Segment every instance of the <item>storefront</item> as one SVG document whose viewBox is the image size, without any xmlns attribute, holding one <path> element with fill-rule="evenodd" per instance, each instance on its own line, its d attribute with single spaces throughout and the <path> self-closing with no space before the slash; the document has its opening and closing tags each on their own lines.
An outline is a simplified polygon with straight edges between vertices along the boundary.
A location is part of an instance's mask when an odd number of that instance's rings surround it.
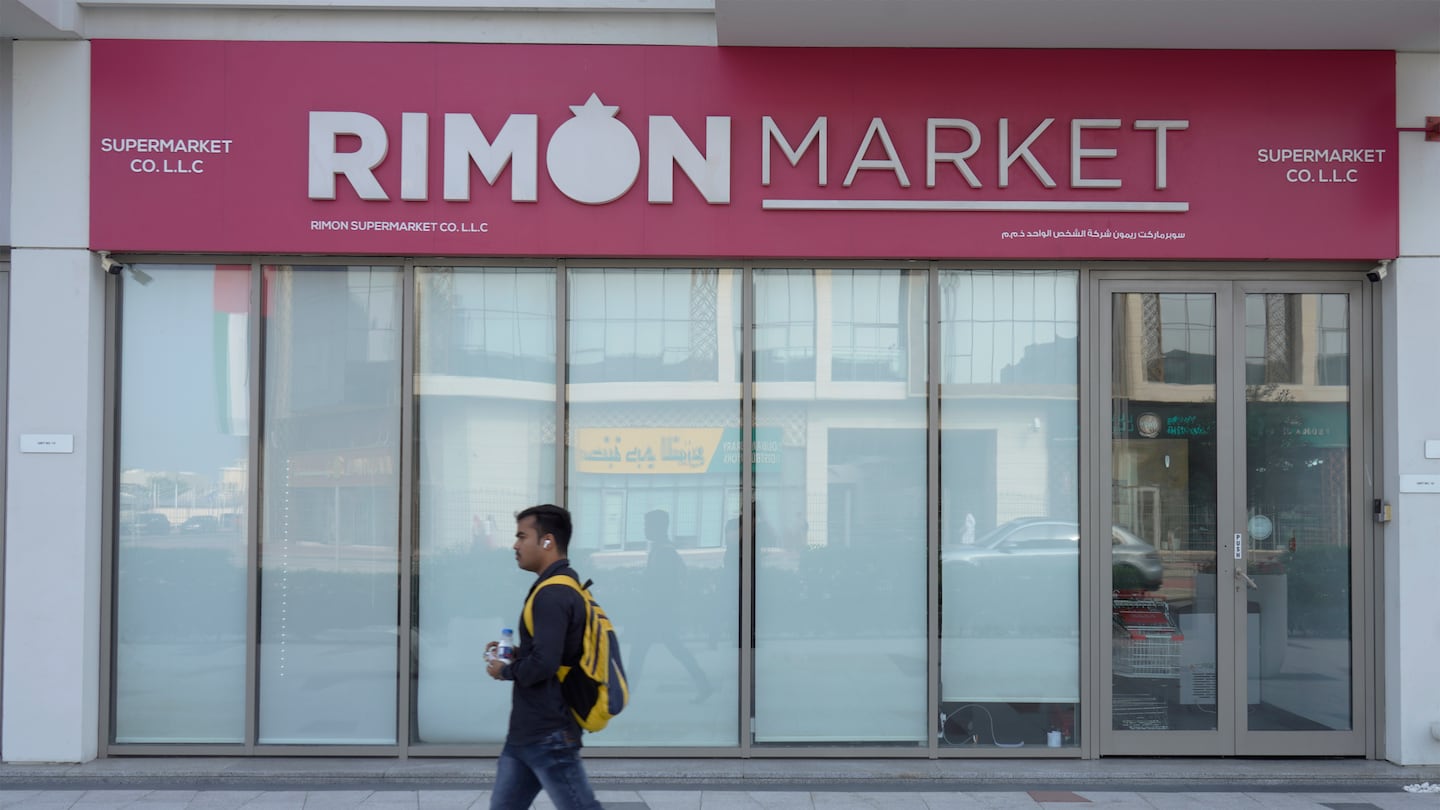
<svg viewBox="0 0 1440 810">
<path fill-rule="evenodd" d="M 1371 505 L 1387 498 L 1382 472 L 1384 300 L 1366 273 L 1401 254 L 1395 53 L 1371 51 L 1020 51 L 98 40 L 89 44 L 89 248 L 116 272 L 104 283 L 106 375 L 96 717 L 100 754 L 494 756 L 503 740 L 509 692 L 477 682 L 484 644 L 511 625 L 528 580 L 509 552 L 515 510 L 540 502 L 566 503 L 577 519 L 571 556 L 618 624 L 635 694 L 626 714 L 586 743 L 591 756 L 1097 757 L 1111 755 L 1376 756 L 1383 712 L 1383 528 Z"/>
</svg>

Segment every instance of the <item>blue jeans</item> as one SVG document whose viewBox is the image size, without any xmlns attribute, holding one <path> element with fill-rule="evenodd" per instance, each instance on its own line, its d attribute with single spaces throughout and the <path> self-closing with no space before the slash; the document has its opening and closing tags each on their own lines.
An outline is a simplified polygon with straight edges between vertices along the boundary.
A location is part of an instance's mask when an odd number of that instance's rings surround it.
<svg viewBox="0 0 1440 810">
<path fill-rule="evenodd" d="M 495 781 L 490 804 L 491 810 L 526 810 L 543 787 L 558 810 L 601 810 L 587 779 L 581 760 L 579 740 L 566 731 L 556 731 L 537 743 L 522 745 L 505 744 L 497 764 Z"/>
</svg>

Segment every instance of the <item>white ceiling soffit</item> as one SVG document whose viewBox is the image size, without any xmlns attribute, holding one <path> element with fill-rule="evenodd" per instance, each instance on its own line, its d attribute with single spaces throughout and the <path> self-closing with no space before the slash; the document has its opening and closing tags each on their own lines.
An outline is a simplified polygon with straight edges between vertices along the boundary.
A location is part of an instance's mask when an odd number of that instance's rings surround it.
<svg viewBox="0 0 1440 810">
<path fill-rule="evenodd" d="M 714 0 L 719 45 L 739 46 L 1253 49 L 1368 49 L 1440 53 L 1440 0 Z"/>
<path fill-rule="evenodd" d="M 714 44 L 713 0 L 365 0 L 0 0 L 0 36 L 127 38 L 282 39 L 479 42 L 496 41 L 535 42 L 634 42 L 664 44 Z M 18 29 L 14 21 L 24 16 L 37 17 L 50 24 L 47 30 Z M 11 6 L 27 13 L 7 19 L 3 11 Z"/>
<path fill-rule="evenodd" d="M 66 37 L 74 38 L 78 11 L 74 0 L 0 0 L 0 37 L 17 39 Z"/>
</svg>

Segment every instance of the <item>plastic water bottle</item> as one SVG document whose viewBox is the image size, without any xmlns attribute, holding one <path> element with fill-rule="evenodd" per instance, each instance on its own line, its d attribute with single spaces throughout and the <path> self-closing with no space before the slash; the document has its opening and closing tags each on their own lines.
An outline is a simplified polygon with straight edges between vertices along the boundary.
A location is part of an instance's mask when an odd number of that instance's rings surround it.
<svg viewBox="0 0 1440 810">
<path fill-rule="evenodd" d="M 508 662 L 512 661 L 514 657 L 514 636 L 512 628 L 503 628 L 501 634 L 501 636 L 495 651 L 496 657 L 500 660 Z"/>
</svg>

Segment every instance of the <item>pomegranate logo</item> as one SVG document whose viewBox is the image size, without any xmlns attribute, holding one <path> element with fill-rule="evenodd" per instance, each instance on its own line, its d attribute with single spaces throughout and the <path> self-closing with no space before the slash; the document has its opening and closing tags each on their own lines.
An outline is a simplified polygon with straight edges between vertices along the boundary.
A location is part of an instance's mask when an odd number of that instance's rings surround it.
<svg viewBox="0 0 1440 810">
<path fill-rule="evenodd" d="M 547 147 L 546 162 L 550 178 L 559 190 L 572 200 L 591 205 L 600 205 L 614 201 L 628 192 L 638 178 L 640 166 L 640 149 L 634 134 L 614 117 L 620 108 L 603 104 L 593 92 L 584 105 L 570 107 L 574 117 L 557 128 Z"/>
<path fill-rule="evenodd" d="M 594 92 L 585 104 L 569 107 L 573 117 L 555 129 L 545 150 L 545 167 L 554 185 L 567 197 L 582 204 L 603 205 L 625 196 L 638 181 L 642 152 L 634 133 L 616 117 L 619 106 L 605 105 Z M 533 113 L 512 113 L 488 138 L 470 113 L 444 113 L 442 174 L 446 202 L 469 202 L 473 167 L 493 187 L 508 170 L 512 202 L 538 202 L 539 116 Z M 358 111 L 310 111 L 308 197 L 313 200 L 337 200 L 337 180 L 343 177 L 362 201 L 388 201 L 393 190 L 384 188 L 375 171 L 389 156 L 391 135 L 378 118 Z M 675 175 L 683 175 L 709 205 L 730 204 L 731 120 L 728 116 L 706 116 L 704 126 L 703 152 L 671 115 L 649 115 L 647 149 L 648 201 L 653 204 L 673 204 Z M 401 200 L 422 201 L 430 199 L 430 113 L 404 112 L 399 135 Z M 358 147 L 350 151 L 338 151 L 341 136 L 358 139 Z"/>
</svg>

